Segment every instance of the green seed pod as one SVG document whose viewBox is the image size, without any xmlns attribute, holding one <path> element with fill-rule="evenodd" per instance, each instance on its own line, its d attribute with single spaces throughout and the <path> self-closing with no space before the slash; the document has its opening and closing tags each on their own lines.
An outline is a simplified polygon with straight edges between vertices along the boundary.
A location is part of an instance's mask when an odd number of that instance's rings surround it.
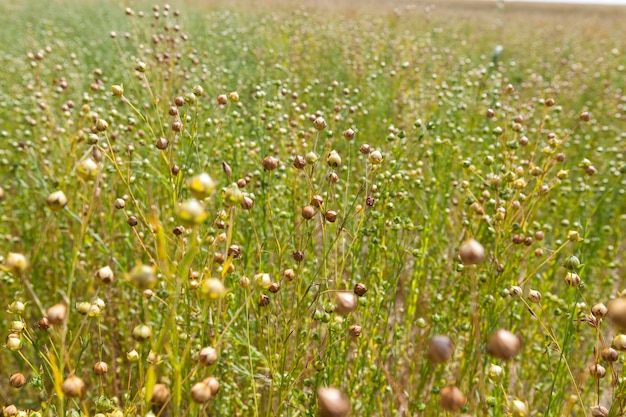
<svg viewBox="0 0 626 417">
<path fill-rule="evenodd" d="M 133 330 L 132 335 L 133 333 L 133 338 L 139 342 L 142 342 L 147 340 L 152 337 L 152 329 L 148 326 L 144 324 L 143 324 L 136 326 Z"/>
<path fill-rule="evenodd" d="M 137 362 L 140 358 L 140 357 L 139 353 L 135 350 L 133 349 L 132 351 L 128 352 L 127 352 L 126 356 L 128 361 L 131 362 Z"/>
<path fill-rule="evenodd" d="M 98 118 L 95 124 L 95 127 L 98 132 L 102 132 L 107 130 L 109 126 L 108 122 L 104 119 L 100 118 Z"/>
<path fill-rule="evenodd" d="M 488 367 L 487 374 L 490 379 L 495 382 L 497 382 L 501 381 L 504 374 L 504 371 L 502 367 L 498 365 L 491 363 Z"/>
<path fill-rule="evenodd" d="M 570 271 L 578 270 L 581 266 L 580 260 L 575 256 L 573 255 L 567 258 L 564 263 L 563 266 Z"/>
<path fill-rule="evenodd" d="M 19 334 L 12 333 L 7 336 L 6 343 L 6 347 L 11 351 L 17 351 L 21 349 L 22 345 L 22 341 L 19 335 Z"/>
<path fill-rule="evenodd" d="M 529 417 L 529 412 L 527 403 L 523 401 L 517 399 L 513 401 L 512 401 L 510 405 L 510 412 L 512 417 Z"/>
<path fill-rule="evenodd" d="M 192 92 L 195 96 L 200 97 L 204 94 L 204 92 L 203 88 L 199 85 L 195 85 L 192 90 Z"/>
<path fill-rule="evenodd" d="M 378 165 L 382 162 L 383 158 L 382 154 L 379 150 L 375 150 L 370 152 L 368 158 L 369 162 L 373 165 Z"/>
<path fill-rule="evenodd" d="M 13 274 L 19 276 L 27 270 L 28 266 L 28 262 L 26 258 L 23 254 L 19 253 L 9 252 L 6 259 L 5 264 L 9 271 Z"/>
<path fill-rule="evenodd" d="M 138 264 L 131 270 L 128 276 L 131 283 L 135 287 L 140 290 L 153 289 L 157 283 L 157 279 L 155 269 L 151 266 L 146 265 L 142 264 Z"/>
<path fill-rule="evenodd" d="M 206 278 L 202 283 L 201 290 L 210 301 L 215 301 L 221 298 L 226 294 L 226 290 L 223 283 L 220 279 L 216 278 Z"/>
<path fill-rule="evenodd" d="M 223 204 L 227 207 L 231 207 L 235 205 L 241 204 L 244 198 L 244 196 L 237 183 L 232 183 L 227 187 L 222 190 L 222 198 Z"/>
<path fill-rule="evenodd" d="M 197 200 L 191 199 L 183 202 L 178 205 L 176 211 L 176 215 L 183 225 L 190 227 L 203 223 L 208 217 L 208 213 L 207 213 L 203 204 Z"/>
<path fill-rule="evenodd" d="M 25 305 L 23 302 L 19 301 L 13 301 L 9 306 L 9 312 L 13 314 L 22 314 L 25 310 Z"/>
<path fill-rule="evenodd" d="M 46 203 L 50 210 L 55 211 L 60 211 L 66 206 L 68 201 L 66 195 L 61 191 L 57 191 L 50 194 L 46 199 Z"/>
<path fill-rule="evenodd" d="M 81 302 L 76 305 L 76 310 L 82 315 L 87 315 L 89 312 L 91 308 L 91 303 L 84 301 L 85 302 Z"/>
<path fill-rule="evenodd" d="M 317 162 L 319 158 L 317 154 L 316 153 L 311 151 L 312 152 L 308 152 L 305 156 L 305 160 L 308 165 L 312 165 L 316 163 Z"/>
<path fill-rule="evenodd" d="M 214 193 L 216 188 L 216 185 L 212 178 L 206 173 L 202 173 L 193 177 L 189 179 L 187 184 L 190 191 L 193 197 L 197 199 L 202 200 L 208 197 Z"/>
<path fill-rule="evenodd" d="M 327 158 L 327 163 L 330 167 L 335 168 L 341 166 L 342 162 L 341 156 L 334 150 L 332 150 L 329 154 Z"/>
<path fill-rule="evenodd" d="M 76 173 L 78 177 L 85 181 L 93 180 L 99 172 L 100 168 L 98 164 L 94 159 L 90 158 L 86 158 L 78 163 L 76 167 Z"/>
<path fill-rule="evenodd" d="M 123 85 L 124 84 L 119 84 L 121 85 L 112 85 L 111 90 L 112 96 L 122 96 L 124 92 Z"/>
</svg>

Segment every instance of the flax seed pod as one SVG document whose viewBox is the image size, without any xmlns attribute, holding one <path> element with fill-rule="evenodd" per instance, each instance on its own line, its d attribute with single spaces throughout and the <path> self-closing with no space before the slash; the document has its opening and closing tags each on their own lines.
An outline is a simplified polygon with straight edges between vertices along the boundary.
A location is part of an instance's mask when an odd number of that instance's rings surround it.
<svg viewBox="0 0 626 417">
<path fill-rule="evenodd" d="M 82 379 L 75 375 L 71 375 L 63 382 L 61 388 L 63 393 L 70 398 L 79 397 L 79 398 L 83 396 L 85 392 L 85 384 Z"/>
<path fill-rule="evenodd" d="M 521 341 L 519 337 L 507 330 L 502 329 L 498 330 L 489 337 L 486 350 L 488 354 L 502 360 L 509 360 L 516 356 L 520 353 L 522 346 Z"/>
<path fill-rule="evenodd" d="M 454 344 L 448 336 L 442 335 L 436 335 L 429 340 L 426 357 L 431 361 L 435 363 L 443 363 L 449 361 L 453 356 L 455 347 Z"/>
<path fill-rule="evenodd" d="M 322 387 L 317 390 L 317 395 L 318 413 L 319 417 L 344 417 L 349 415 L 351 408 L 349 400 L 339 389 L 331 387 Z"/>
<path fill-rule="evenodd" d="M 484 248 L 479 242 L 474 239 L 470 238 L 462 244 L 459 250 L 459 255 L 463 264 L 467 265 L 474 264 L 478 264 L 483 262 L 485 258 L 485 253 Z"/>
<path fill-rule="evenodd" d="M 348 291 L 339 291 L 336 296 L 336 300 L 335 313 L 342 315 L 346 315 L 352 312 L 357 308 L 358 303 L 356 295 L 352 292 Z"/>
<path fill-rule="evenodd" d="M 439 404 L 445 411 L 455 412 L 461 409 L 465 404 L 467 400 L 465 396 L 460 389 L 453 385 L 449 385 L 440 390 L 439 397 Z"/>
</svg>

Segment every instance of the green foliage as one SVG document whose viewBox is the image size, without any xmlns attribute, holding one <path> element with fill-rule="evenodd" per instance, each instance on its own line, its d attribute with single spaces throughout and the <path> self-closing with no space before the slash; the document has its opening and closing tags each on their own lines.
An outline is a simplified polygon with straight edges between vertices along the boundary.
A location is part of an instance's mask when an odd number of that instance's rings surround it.
<svg viewBox="0 0 626 417">
<path fill-rule="evenodd" d="M 611 18 L 599 22 L 564 13 L 562 26 L 547 24 L 529 8 L 472 13 L 472 24 L 463 12 L 404 7 L 380 16 L 315 13 L 300 7 L 271 12 L 189 7 L 181 13 L 165 5 L 125 11 L 105 2 L 58 4 L 1 5 L 0 37 L 7 46 L 0 53 L 0 295 L 3 305 L 0 322 L 6 342 L 0 350 L 0 403 L 49 415 L 264 415 L 313 416 L 324 402 L 316 397 L 319 387 L 337 387 L 346 395 L 354 415 L 441 415 L 443 408 L 481 416 L 530 415 L 588 415 L 600 403 L 615 416 L 624 414 L 622 357 L 609 363 L 599 355 L 621 330 L 590 310 L 604 302 L 617 323 L 626 321 L 608 302 L 623 288 L 626 217 L 626 126 L 624 122 L 624 41 Z M 505 328 L 522 339 L 521 352 L 507 362 L 490 336 Z M 455 346 L 451 360 L 438 364 L 428 352 L 430 338 L 446 334 Z M 445 400 L 446 385 L 456 385 L 468 400 L 458 404 Z M 4 382 L 20 371 L 29 382 L 18 390 Z M 588 367 L 599 364 L 607 370 L 605 378 L 593 378 Z M 217 350 L 217 361 L 201 359 L 204 346 Z"/>
</svg>

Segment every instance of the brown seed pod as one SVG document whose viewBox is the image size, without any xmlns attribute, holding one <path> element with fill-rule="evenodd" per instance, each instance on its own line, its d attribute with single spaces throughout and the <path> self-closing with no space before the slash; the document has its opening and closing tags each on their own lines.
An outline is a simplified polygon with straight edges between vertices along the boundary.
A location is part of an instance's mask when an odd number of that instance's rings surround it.
<svg viewBox="0 0 626 417">
<path fill-rule="evenodd" d="M 439 397 L 439 404 L 444 410 L 448 411 L 455 412 L 461 409 L 465 404 L 467 400 L 465 396 L 460 389 L 453 385 L 449 385 L 440 390 Z"/>
<path fill-rule="evenodd" d="M 275 158 L 271 156 L 268 156 L 263 159 L 262 164 L 263 168 L 267 171 L 271 171 L 277 168 L 278 166 L 279 161 Z"/>
<path fill-rule="evenodd" d="M 472 238 L 471 238 L 462 244 L 459 250 L 459 255 L 463 264 L 468 265 L 473 264 L 477 264 L 483 262 L 485 258 L 485 253 L 484 248 L 479 242 Z"/>
<path fill-rule="evenodd" d="M 361 297 L 362 296 L 368 291 L 366 286 L 365 285 L 361 283 L 357 283 L 354 287 L 354 292 L 357 296 Z"/>
<path fill-rule="evenodd" d="M 306 160 L 303 156 L 299 155 L 296 155 L 294 158 L 293 166 L 297 169 L 303 169 L 306 165 Z"/>
<path fill-rule="evenodd" d="M 527 403 L 524 401 L 518 399 L 514 399 L 510 404 L 509 410 L 511 417 L 525 417 L 529 416 L 529 412 Z"/>
<path fill-rule="evenodd" d="M 85 392 L 85 384 L 82 379 L 75 375 L 71 375 L 63 382 L 61 388 L 63 393 L 67 396 L 71 398 L 78 397 L 82 397 Z"/>
<path fill-rule="evenodd" d="M 607 417 L 609 413 L 609 410 L 605 407 L 601 405 L 597 405 L 592 407 L 591 408 L 591 415 L 594 417 Z"/>
<path fill-rule="evenodd" d="M 610 300 L 607 305 L 608 313 L 607 315 L 612 325 L 620 330 L 626 330 L 626 298 L 615 298 L 617 299 Z"/>
<path fill-rule="evenodd" d="M 205 378 L 202 382 L 205 384 L 210 388 L 212 395 L 212 397 L 214 397 L 218 394 L 220 386 L 220 383 L 215 377 L 211 376 L 207 378 Z"/>
<path fill-rule="evenodd" d="M 169 145 L 169 141 L 165 138 L 161 137 L 157 140 L 156 144 L 156 148 L 160 150 L 166 150 Z"/>
<path fill-rule="evenodd" d="M 605 377 L 606 375 L 606 370 L 602 365 L 598 364 L 592 364 L 588 369 L 591 376 L 597 379 L 601 379 Z"/>
<path fill-rule="evenodd" d="M 454 353 L 455 346 L 451 339 L 447 336 L 443 335 L 437 335 L 432 337 L 429 341 L 426 355 L 429 360 L 435 363 L 443 363 L 449 361 L 452 357 Z"/>
<path fill-rule="evenodd" d="M 330 210 L 325 213 L 325 218 L 328 222 L 332 223 L 336 222 L 338 215 L 338 213 L 337 212 L 333 210 Z"/>
<path fill-rule="evenodd" d="M 322 387 L 317 390 L 318 413 L 319 417 L 344 417 L 349 415 L 351 408 L 349 400 L 339 389 L 330 387 Z"/>
<path fill-rule="evenodd" d="M 269 305 L 269 301 L 270 301 L 268 296 L 264 294 L 261 294 L 259 298 L 259 306 L 261 307 L 265 307 Z"/>
<path fill-rule="evenodd" d="M 26 381 L 26 377 L 21 373 L 15 373 L 10 376 L 9 381 L 9 385 L 14 388 L 18 389 L 25 385 Z"/>
<path fill-rule="evenodd" d="M 218 354 L 216 349 L 212 347 L 205 347 L 200 350 L 198 359 L 201 364 L 205 366 L 210 366 L 216 363 L 218 359 Z"/>
<path fill-rule="evenodd" d="M 301 212 L 302 216 L 305 220 L 309 220 L 313 218 L 315 216 L 316 212 L 315 208 L 311 205 L 307 205 L 302 208 Z"/>
<path fill-rule="evenodd" d="M 5 417 L 10 417 L 15 416 L 18 414 L 18 410 L 16 406 L 12 404 L 11 405 L 7 405 L 7 406 L 3 408 L 3 413 L 1 414 Z"/>
<path fill-rule="evenodd" d="M 310 205 L 317 208 L 321 208 L 323 206 L 324 202 L 324 200 L 322 196 L 320 195 L 315 195 L 311 198 Z"/>
<path fill-rule="evenodd" d="M 100 376 L 105 374 L 108 373 L 109 368 L 107 363 L 106 363 L 102 361 L 98 361 L 100 362 L 96 362 L 93 366 L 93 371 L 95 374 Z"/>
<path fill-rule="evenodd" d="M 508 330 L 500 329 L 491 335 L 488 340 L 486 350 L 488 354 L 502 360 L 510 360 L 521 352 L 522 345 L 520 338 Z"/>
<path fill-rule="evenodd" d="M 46 199 L 46 203 L 50 210 L 55 211 L 59 211 L 63 209 L 67 204 L 68 200 L 63 191 L 57 191 L 50 194 Z"/>
<path fill-rule="evenodd" d="M 358 304 L 357 297 L 353 292 L 347 291 L 339 291 L 336 296 L 336 300 L 335 313 L 342 315 L 346 315 L 350 313 L 355 310 Z"/>
<path fill-rule="evenodd" d="M 198 382 L 192 386 L 190 394 L 193 401 L 200 404 L 204 404 L 208 402 L 212 397 L 212 392 L 211 387 L 207 384 L 203 382 Z"/>
<path fill-rule="evenodd" d="M 48 318 L 46 317 L 44 317 L 39 320 L 37 325 L 40 330 L 46 330 L 50 327 L 51 323 L 50 323 Z"/>
<path fill-rule="evenodd" d="M 60 325 L 66 320 L 68 311 L 66 304 L 59 303 L 52 306 L 47 309 L 47 318 L 49 323 L 53 325 Z"/>
<path fill-rule="evenodd" d="M 618 360 L 619 358 L 619 352 L 616 350 L 610 347 L 605 347 L 601 352 L 601 356 L 605 361 L 610 362 L 614 362 Z"/>
<path fill-rule="evenodd" d="M 315 118 L 313 121 L 313 125 L 316 130 L 324 130 L 322 129 L 326 128 L 327 124 L 324 118 L 320 116 L 320 117 Z"/>
<path fill-rule="evenodd" d="M 598 319 L 603 318 L 608 314 L 608 309 L 603 303 L 599 303 L 595 305 L 594 305 L 591 310 L 592 314 Z"/>
<path fill-rule="evenodd" d="M 96 271 L 95 276 L 98 280 L 105 284 L 110 284 L 114 279 L 114 274 L 112 270 L 109 266 L 104 266 Z"/>
<path fill-rule="evenodd" d="M 349 334 L 353 337 L 358 337 L 361 335 L 362 331 L 362 327 L 358 325 L 351 325 L 349 328 Z"/>
<path fill-rule="evenodd" d="M 268 288 L 269 292 L 274 294 L 278 292 L 280 289 L 280 284 L 277 282 L 272 282 Z"/>
<path fill-rule="evenodd" d="M 295 278 L 295 273 L 293 269 L 286 269 L 285 271 L 284 269 L 282 276 L 284 280 L 290 282 L 294 280 Z"/>
<path fill-rule="evenodd" d="M 151 402 L 155 405 L 160 407 L 164 405 L 168 400 L 170 396 L 170 392 L 168 388 L 165 384 L 160 383 L 154 385 L 151 398 Z"/>
</svg>

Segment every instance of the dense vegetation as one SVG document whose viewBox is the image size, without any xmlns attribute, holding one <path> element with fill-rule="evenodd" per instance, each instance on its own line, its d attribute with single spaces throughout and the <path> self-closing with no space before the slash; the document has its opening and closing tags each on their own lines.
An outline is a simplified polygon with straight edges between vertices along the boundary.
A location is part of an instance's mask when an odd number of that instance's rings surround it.
<svg viewBox="0 0 626 417">
<path fill-rule="evenodd" d="M 0 183 L 0 327 L 0 402 L 5 416 L 71 415 L 126 416 L 320 416 L 368 415 L 619 416 L 625 409 L 626 298 L 621 298 L 626 274 L 626 197 L 625 48 L 619 8 L 600 12 L 485 6 L 476 10 L 403 4 L 382 12 L 287 6 L 268 8 L 146 5 L 126 9 L 98 1 L 82 3 L 29 2 L 0 5 Z"/>
</svg>

